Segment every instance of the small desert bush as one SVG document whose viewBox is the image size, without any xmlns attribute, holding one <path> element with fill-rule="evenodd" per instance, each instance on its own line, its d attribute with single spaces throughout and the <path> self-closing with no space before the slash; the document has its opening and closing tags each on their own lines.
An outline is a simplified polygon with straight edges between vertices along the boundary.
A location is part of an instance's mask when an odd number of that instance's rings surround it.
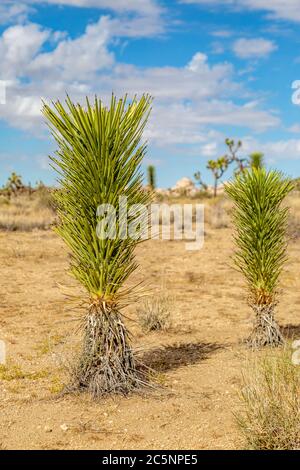
<svg viewBox="0 0 300 470">
<path fill-rule="evenodd" d="M 53 190 L 45 186 L 40 186 L 31 197 L 35 200 L 35 204 L 37 208 L 54 210 L 55 208 L 55 202 L 53 196 Z"/>
<path fill-rule="evenodd" d="M 296 216 L 292 215 L 290 215 L 288 223 L 288 236 L 291 241 L 295 241 L 299 239 L 300 235 L 300 218 Z"/>
<path fill-rule="evenodd" d="M 300 366 L 293 365 L 291 358 L 292 352 L 286 348 L 277 354 L 268 354 L 248 364 L 243 374 L 242 383 L 242 389 L 240 395 L 242 410 L 236 417 L 238 426 L 242 433 L 247 448 L 255 450 L 291 450 L 300 449 Z"/>
<path fill-rule="evenodd" d="M 153 331 L 166 330 L 170 327 L 170 302 L 167 297 L 162 295 L 158 295 L 158 296 L 145 299 L 142 303 L 138 310 L 137 314 L 139 323 L 141 327 L 144 332 L 149 332 Z"/>
<path fill-rule="evenodd" d="M 300 195 L 299 191 L 293 191 L 289 197 L 287 198 L 286 203 L 290 209 L 289 213 L 288 230 L 288 234 L 290 239 L 295 241 L 295 240 L 299 239 L 300 235 Z"/>
<path fill-rule="evenodd" d="M 300 192 L 300 178 L 297 178 L 293 180 L 294 185 L 295 187 L 295 191 Z"/>
<path fill-rule="evenodd" d="M 230 225 L 230 212 L 232 205 L 228 200 L 223 197 L 225 196 L 220 196 L 209 201 L 206 208 L 206 219 L 210 226 L 215 229 L 228 228 Z"/>
<path fill-rule="evenodd" d="M 51 205 L 50 193 L 45 189 L 34 192 L 33 194 L 21 194 L 16 196 L 12 196 L 9 200 L 2 197 L 0 207 L 0 230 L 13 231 L 19 230 L 22 231 L 30 231 L 34 229 L 48 229 L 55 220 L 55 213 Z"/>
<path fill-rule="evenodd" d="M 9 198 L 7 196 L 0 194 L 0 206 L 5 206 L 9 205 Z"/>
</svg>

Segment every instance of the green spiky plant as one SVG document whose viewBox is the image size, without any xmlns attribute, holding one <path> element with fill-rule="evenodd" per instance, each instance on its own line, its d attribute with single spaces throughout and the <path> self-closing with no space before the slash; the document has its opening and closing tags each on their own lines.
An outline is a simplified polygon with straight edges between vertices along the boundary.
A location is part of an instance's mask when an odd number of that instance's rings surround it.
<svg viewBox="0 0 300 470">
<path fill-rule="evenodd" d="M 51 157 L 53 167 L 59 172 L 61 189 L 55 193 L 60 223 L 56 229 L 71 251 L 71 272 L 87 291 L 88 308 L 84 322 L 84 335 L 82 352 L 73 374 L 73 387 L 89 390 L 95 397 L 108 393 L 127 393 L 141 385 L 142 379 L 138 370 L 131 346 L 130 336 L 121 313 L 121 308 L 131 300 L 131 289 L 124 287 L 124 283 L 137 266 L 134 254 L 139 238 L 124 236 L 125 215 L 120 212 L 119 196 L 127 197 L 128 208 L 134 204 L 149 205 L 149 193 L 142 188 L 142 176 L 140 165 L 146 151 L 146 144 L 141 144 L 142 134 L 150 112 L 151 98 L 146 94 L 140 100 L 134 99 L 129 105 L 126 98 L 118 100 L 112 95 L 109 109 L 96 97 L 92 105 L 87 98 L 86 107 L 73 103 L 68 96 L 65 106 L 58 101 L 51 107 L 44 103 L 43 114 L 47 119 L 59 149 L 55 157 Z M 114 237 L 110 228 L 98 230 L 100 221 L 97 208 L 102 204 L 111 204 L 116 210 L 116 229 Z"/>
<path fill-rule="evenodd" d="M 264 164 L 264 154 L 260 152 L 254 152 L 249 155 L 250 160 L 250 167 L 253 168 L 263 168 Z"/>
<path fill-rule="evenodd" d="M 153 165 L 149 165 L 147 168 L 147 173 L 148 185 L 151 190 L 155 190 L 156 185 L 156 181 L 155 168 Z"/>
<path fill-rule="evenodd" d="M 230 183 L 226 185 L 225 191 L 234 203 L 233 220 L 236 231 L 235 237 L 236 251 L 234 258 L 235 265 L 243 274 L 247 283 L 249 295 L 249 303 L 255 312 L 256 318 L 254 329 L 247 342 L 254 347 L 269 346 L 276 346 L 282 343 L 283 339 L 278 326 L 274 318 L 274 312 L 278 297 L 278 287 L 281 273 L 287 257 L 286 253 L 287 243 L 286 234 L 287 230 L 288 208 L 282 206 L 282 202 L 293 188 L 291 181 L 275 170 L 269 172 L 262 168 L 254 168 L 250 170 L 246 170 L 238 176 Z"/>
</svg>

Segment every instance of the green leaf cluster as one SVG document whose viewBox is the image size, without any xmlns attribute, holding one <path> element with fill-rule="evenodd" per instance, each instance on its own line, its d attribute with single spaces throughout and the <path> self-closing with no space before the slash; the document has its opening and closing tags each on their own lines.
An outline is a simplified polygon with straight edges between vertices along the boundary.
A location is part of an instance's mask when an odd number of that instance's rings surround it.
<svg viewBox="0 0 300 470">
<path fill-rule="evenodd" d="M 74 104 L 68 96 L 64 105 L 58 101 L 51 106 L 44 103 L 43 110 L 58 146 L 57 154 L 51 158 L 52 165 L 58 173 L 61 190 L 56 192 L 56 199 L 60 221 L 56 230 L 71 250 L 71 270 L 76 279 L 86 288 L 92 298 L 110 300 L 114 299 L 118 291 L 128 277 L 137 267 L 134 255 L 134 249 L 139 240 L 119 236 L 119 227 L 125 222 L 117 217 L 117 230 L 115 239 L 100 239 L 97 234 L 97 207 L 102 204 L 110 204 L 115 207 L 117 216 L 119 209 L 119 196 L 126 196 L 129 207 L 135 204 L 148 204 L 150 195 L 142 189 L 142 174 L 140 166 L 146 151 L 146 144 L 141 142 L 142 134 L 150 112 L 151 98 L 145 94 L 140 100 L 134 99 L 128 103 L 127 97 L 119 100 L 112 96 L 110 106 L 106 107 L 97 96 L 92 104 L 86 99 L 86 106 Z"/>
<path fill-rule="evenodd" d="M 292 182 L 276 170 L 267 171 L 263 168 L 254 168 L 247 170 L 239 175 L 230 183 L 226 185 L 226 192 L 234 203 L 233 218 L 236 230 L 235 241 L 237 249 L 234 257 L 235 265 L 245 276 L 250 292 L 252 301 L 259 305 L 273 302 L 275 298 L 280 275 L 286 258 L 286 237 L 288 213 L 288 208 L 282 205 L 283 201 L 293 188 Z"/>
</svg>

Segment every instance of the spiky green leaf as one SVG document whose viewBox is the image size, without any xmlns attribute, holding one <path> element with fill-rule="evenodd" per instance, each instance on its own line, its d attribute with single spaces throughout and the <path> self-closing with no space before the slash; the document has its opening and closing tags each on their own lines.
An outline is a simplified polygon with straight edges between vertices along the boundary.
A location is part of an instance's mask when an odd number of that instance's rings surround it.
<svg viewBox="0 0 300 470">
<path fill-rule="evenodd" d="M 141 143 L 142 134 L 149 115 L 151 100 L 146 94 L 139 101 L 135 98 L 127 105 L 127 98 L 117 100 L 113 95 L 109 109 L 96 97 L 92 105 L 87 99 L 85 107 L 73 103 L 68 96 L 65 105 L 58 101 L 51 107 L 44 103 L 43 110 L 58 146 L 57 156 L 51 157 L 53 166 L 60 175 L 59 180 L 61 188 L 56 194 L 60 222 L 56 230 L 69 247 L 72 255 L 71 270 L 76 279 L 82 283 L 92 297 L 113 298 L 137 265 L 134 256 L 134 250 L 138 240 L 119 237 L 118 227 L 123 222 L 117 216 L 117 236 L 113 239 L 102 239 L 97 236 L 97 207 L 102 204 L 114 205 L 117 215 L 119 210 L 119 196 L 126 196 L 129 207 L 135 204 L 148 204 L 150 195 L 142 189 L 142 176 L 140 165 L 146 151 L 146 144 Z"/>
</svg>

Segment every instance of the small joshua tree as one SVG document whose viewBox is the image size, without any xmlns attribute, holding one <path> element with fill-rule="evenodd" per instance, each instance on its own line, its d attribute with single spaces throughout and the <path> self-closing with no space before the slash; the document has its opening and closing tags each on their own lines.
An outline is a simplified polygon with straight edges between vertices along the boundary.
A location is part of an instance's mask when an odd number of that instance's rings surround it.
<svg viewBox="0 0 300 470">
<path fill-rule="evenodd" d="M 202 180 L 202 176 L 200 172 L 201 171 L 196 171 L 198 172 L 194 173 L 194 177 L 197 182 L 202 190 L 205 191 L 207 191 L 208 187 L 206 183 Z"/>
<path fill-rule="evenodd" d="M 151 190 L 154 190 L 156 186 L 156 181 L 155 168 L 153 165 L 149 165 L 147 168 L 147 171 L 148 185 Z"/>
<path fill-rule="evenodd" d="M 225 143 L 228 147 L 229 155 L 225 155 L 225 159 L 226 158 L 228 162 L 228 166 L 235 162 L 236 165 L 236 169 L 235 167 L 234 174 L 236 175 L 242 173 L 248 166 L 248 162 L 247 158 L 242 158 L 237 155 L 242 146 L 242 143 L 239 139 L 236 143 L 233 139 L 226 138 Z"/>
<path fill-rule="evenodd" d="M 214 180 L 214 197 L 218 196 L 217 195 L 217 190 L 219 178 L 220 180 L 228 167 L 228 162 L 227 158 L 224 156 L 216 160 L 209 160 L 207 165 L 207 169 L 211 170 L 213 174 Z"/>
<path fill-rule="evenodd" d="M 250 167 L 258 169 L 259 168 L 263 168 L 264 164 L 264 154 L 260 152 L 254 152 L 249 155 L 250 160 Z"/>
<path fill-rule="evenodd" d="M 16 194 L 19 192 L 24 189 L 24 187 L 21 176 L 18 175 L 14 172 L 13 171 L 10 177 L 9 177 L 7 182 L 5 188 L 9 194 L 14 193 L 12 194 Z"/>
<path fill-rule="evenodd" d="M 219 180 L 223 175 L 233 162 L 236 166 L 234 172 L 235 175 L 242 173 L 249 165 L 248 158 L 242 158 L 237 154 L 242 146 L 242 142 L 240 140 L 236 142 L 232 139 L 226 138 L 225 143 L 228 149 L 228 153 L 224 155 L 216 160 L 209 160 L 206 168 L 213 172 L 214 180 L 214 195 L 216 198 L 217 192 L 217 186 Z M 202 189 L 206 191 L 208 186 L 203 182 L 202 177 L 199 171 L 194 174 L 194 177 Z"/>
<path fill-rule="evenodd" d="M 235 242 L 237 247 L 234 259 L 236 267 L 240 270 L 246 279 L 249 295 L 249 303 L 255 313 L 256 317 L 254 329 L 248 341 L 253 347 L 272 346 L 279 346 L 284 341 L 274 317 L 275 307 L 277 303 L 279 278 L 286 260 L 286 238 L 288 211 L 287 207 L 282 207 L 282 202 L 293 188 L 291 181 L 275 170 L 267 172 L 265 169 L 257 168 L 251 170 L 246 170 L 236 177 L 234 181 L 228 184 L 225 189 L 227 194 L 234 202 L 233 220 L 236 228 Z"/>
<path fill-rule="evenodd" d="M 61 190 L 55 193 L 60 222 L 56 230 L 71 250 L 71 272 L 87 291 L 87 312 L 83 322 L 84 332 L 82 352 L 74 372 L 73 385 L 79 389 L 88 390 L 96 397 L 112 392 L 125 394 L 141 385 L 142 379 L 137 367 L 131 346 L 129 333 L 120 310 L 132 300 L 132 289 L 124 288 L 124 283 L 137 266 L 134 254 L 135 246 L 141 241 L 139 237 L 124 236 L 124 225 L 125 219 L 120 210 L 120 196 L 126 197 L 129 208 L 136 204 L 148 205 L 150 196 L 148 192 L 143 191 L 140 166 L 146 150 L 145 144 L 141 144 L 142 133 L 148 117 L 151 101 L 149 96 L 143 96 L 138 102 L 135 98 L 127 107 L 126 97 L 117 101 L 113 95 L 108 109 L 97 97 L 92 105 L 88 100 L 85 108 L 78 104 L 76 105 L 68 98 L 65 106 L 58 101 L 51 107 L 45 104 L 43 110 L 59 148 L 56 157 L 52 157 L 54 167 L 60 174 Z M 98 208 L 103 204 L 115 208 L 115 225 L 111 227 L 108 220 L 108 231 L 99 218 Z M 134 219 L 134 215 L 130 215 L 130 220 Z"/>
</svg>

